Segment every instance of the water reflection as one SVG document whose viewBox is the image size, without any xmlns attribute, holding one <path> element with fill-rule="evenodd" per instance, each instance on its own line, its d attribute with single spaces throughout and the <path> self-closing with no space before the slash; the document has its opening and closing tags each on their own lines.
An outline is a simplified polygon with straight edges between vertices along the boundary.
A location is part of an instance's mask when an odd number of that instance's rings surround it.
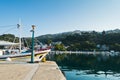
<svg viewBox="0 0 120 80">
<path fill-rule="evenodd" d="M 95 79 L 102 80 L 119 80 L 120 78 L 120 56 L 115 56 L 105 55 L 99 54 L 95 55 L 91 54 L 53 54 L 55 55 L 51 54 L 47 57 L 49 60 L 53 60 L 57 62 L 57 63 L 63 71 L 64 71 L 67 78 L 67 80 L 97 80 Z"/>
</svg>

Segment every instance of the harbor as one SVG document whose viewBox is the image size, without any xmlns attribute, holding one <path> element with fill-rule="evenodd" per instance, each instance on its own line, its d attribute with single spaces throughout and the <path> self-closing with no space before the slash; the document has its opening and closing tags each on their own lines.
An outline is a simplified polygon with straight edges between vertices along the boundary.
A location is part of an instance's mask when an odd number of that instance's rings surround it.
<svg viewBox="0 0 120 80">
<path fill-rule="evenodd" d="M 93 55 L 95 54 L 88 54 L 90 55 L 86 54 L 48 54 L 50 55 L 46 58 L 49 60 L 54 61 L 58 64 L 60 69 L 64 72 L 66 79 L 67 80 L 120 80 L 120 70 L 119 65 L 120 67 L 120 55 L 114 55 L 116 56 L 108 55 L 110 56 L 106 55 L 99 54 Z"/>
<path fill-rule="evenodd" d="M 1 11 L 0 16 L 0 80 L 120 80 L 120 0 L 0 0 L 0 7 Z"/>
<path fill-rule="evenodd" d="M 36 63 L 32 64 L 34 63 L 19 62 L 11 61 L 13 62 L 1 61 L 0 62 L 0 79 L 5 80 L 42 80 L 40 79 L 45 80 L 66 80 L 65 77 L 60 70 L 57 64 L 53 61 L 47 61 L 43 63 L 43 62 Z"/>
</svg>

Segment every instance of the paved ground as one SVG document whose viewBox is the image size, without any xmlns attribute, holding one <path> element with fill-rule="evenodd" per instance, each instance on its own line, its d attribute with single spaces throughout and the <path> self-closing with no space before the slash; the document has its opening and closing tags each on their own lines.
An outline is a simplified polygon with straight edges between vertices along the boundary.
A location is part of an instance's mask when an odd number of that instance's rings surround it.
<svg viewBox="0 0 120 80">
<path fill-rule="evenodd" d="M 36 63 L 32 64 L 23 62 L 8 62 L 0 61 L 0 80 L 66 80 L 64 76 L 59 69 L 56 63 L 52 61 L 48 61 L 44 63 L 40 62 L 41 63 Z"/>
<path fill-rule="evenodd" d="M 62 73 L 61 72 L 55 62 L 48 62 L 44 63 L 40 63 L 39 67 L 37 71 L 33 77 L 33 79 L 31 80 L 40 80 L 38 79 L 45 80 L 66 80 Z"/>
</svg>

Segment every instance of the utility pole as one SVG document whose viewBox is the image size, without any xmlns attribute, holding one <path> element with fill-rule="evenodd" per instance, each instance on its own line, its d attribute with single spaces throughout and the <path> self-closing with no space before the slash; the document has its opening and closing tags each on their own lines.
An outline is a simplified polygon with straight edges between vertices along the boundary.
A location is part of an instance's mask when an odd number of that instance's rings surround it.
<svg viewBox="0 0 120 80">
<path fill-rule="evenodd" d="M 32 31 L 31 29 L 32 33 L 32 48 L 31 59 L 31 63 L 34 63 L 34 33 L 35 25 L 32 25 Z"/>
</svg>

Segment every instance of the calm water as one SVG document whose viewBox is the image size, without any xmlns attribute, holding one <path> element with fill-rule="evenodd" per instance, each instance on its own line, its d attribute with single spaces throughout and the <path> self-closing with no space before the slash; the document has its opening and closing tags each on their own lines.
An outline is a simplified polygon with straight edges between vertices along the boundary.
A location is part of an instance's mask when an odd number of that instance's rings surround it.
<svg viewBox="0 0 120 80">
<path fill-rule="evenodd" d="M 82 54 L 50 54 L 47 58 L 50 60 L 56 61 L 60 68 L 63 72 L 67 79 L 68 80 L 120 80 L 120 56 L 116 56 L 100 55 L 94 55 L 88 54 L 90 55 Z"/>
</svg>

